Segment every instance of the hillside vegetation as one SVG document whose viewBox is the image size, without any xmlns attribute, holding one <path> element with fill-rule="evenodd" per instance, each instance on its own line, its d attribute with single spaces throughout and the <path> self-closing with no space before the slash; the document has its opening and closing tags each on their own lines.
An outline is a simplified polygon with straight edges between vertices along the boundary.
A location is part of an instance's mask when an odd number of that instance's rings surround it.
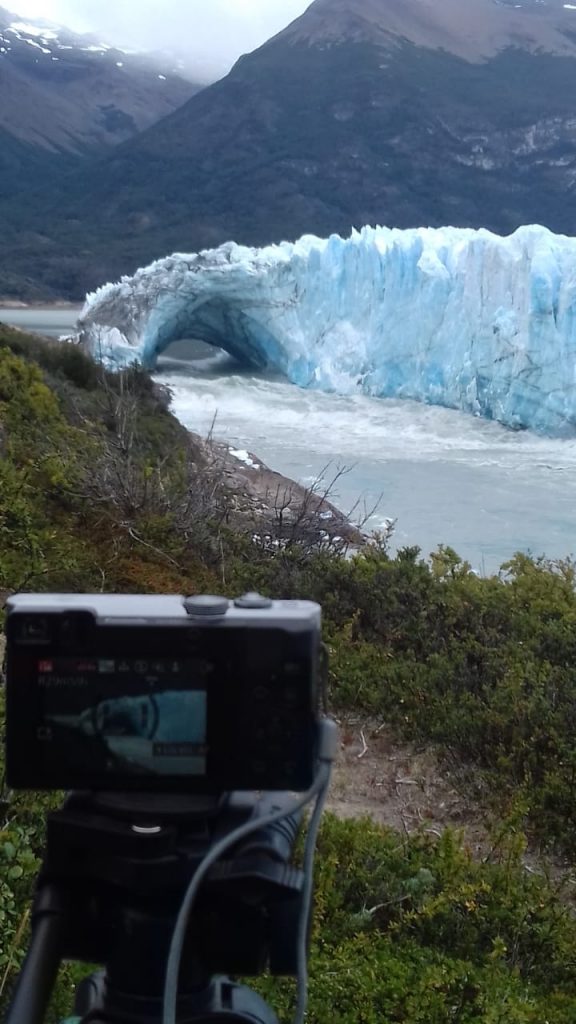
<svg viewBox="0 0 576 1024">
<path fill-rule="evenodd" d="M 321 837 L 311 966 L 312 980 L 310 1022 L 353 1024 L 573 1024 L 576 1019 L 576 928 L 570 883 L 553 882 L 523 869 L 526 839 L 544 849 L 562 848 L 570 860 L 576 835 L 576 669 L 576 600 L 572 562 L 550 563 L 517 556 L 496 577 L 478 578 L 451 550 L 440 548 L 427 563 L 416 548 L 392 556 L 376 541 L 351 558 L 292 535 L 287 543 L 259 545 L 236 527 L 217 466 L 170 414 L 167 398 L 140 370 L 106 374 L 75 347 L 44 342 L 0 326 L 0 591 L 4 600 L 13 591 L 239 592 L 257 588 L 273 596 L 313 598 L 324 606 L 325 638 L 331 655 L 328 703 L 336 712 L 359 711 L 392 727 L 398 735 L 434 745 L 469 778 L 473 793 L 500 823 L 486 859 L 477 863 L 456 833 L 403 835 L 363 822 L 342 822 L 327 816 Z M 3 785 L 0 797 L 0 1008 L 5 1006 L 25 946 L 30 894 L 42 847 L 45 810 L 59 803 L 59 795 L 14 794 Z M 259 988 L 288 1014 L 292 985 L 263 979 Z M 65 1012 L 76 967 L 65 969 L 54 1005 L 54 1019 Z"/>
</svg>

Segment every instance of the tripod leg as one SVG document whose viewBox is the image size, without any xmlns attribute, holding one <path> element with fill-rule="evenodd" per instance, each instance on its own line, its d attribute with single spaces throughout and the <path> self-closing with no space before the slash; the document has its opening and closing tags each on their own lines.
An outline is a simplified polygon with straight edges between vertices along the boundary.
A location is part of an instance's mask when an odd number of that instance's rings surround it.
<svg viewBox="0 0 576 1024">
<path fill-rule="evenodd" d="M 64 917 L 57 894 L 50 890 L 45 890 L 39 894 L 33 916 L 33 928 L 28 952 L 20 973 L 16 987 L 6 1019 L 6 1024 L 42 1024 L 59 968 L 61 957 L 61 939 L 64 926 Z"/>
<path fill-rule="evenodd" d="M 77 986 L 74 1005 L 74 1015 L 82 1018 L 95 1011 L 104 1010 L 106 999 L 106 977 L 104 971 L 98 971 L 88 977 L 83 979 Z"/>
</svg>

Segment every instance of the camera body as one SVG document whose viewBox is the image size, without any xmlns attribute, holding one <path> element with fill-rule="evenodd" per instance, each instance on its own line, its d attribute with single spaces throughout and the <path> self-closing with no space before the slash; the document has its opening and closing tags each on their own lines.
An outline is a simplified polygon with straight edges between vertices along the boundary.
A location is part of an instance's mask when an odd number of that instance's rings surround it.
<svg viewBox="0 0 576 1024">
<path fill-rule="evenodd" d="M 29 594 L 12 596 L 7 603 L 6 689 L 7 703 L 6 772 L 12 788 L 211 794 L 235 790 L 308 790 L 316 774 L 321 614 L 319 605 L 303 601 L 272 601 L 253 593 L 240 598 L 133 595 L 96 595 Z"/>
</svg>

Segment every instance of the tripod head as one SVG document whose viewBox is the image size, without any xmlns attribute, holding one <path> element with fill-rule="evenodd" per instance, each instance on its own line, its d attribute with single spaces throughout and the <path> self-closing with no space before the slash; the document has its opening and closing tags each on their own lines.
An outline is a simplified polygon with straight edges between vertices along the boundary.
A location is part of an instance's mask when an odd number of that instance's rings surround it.
<svg viewBox="0 0 576 1024">
<path fill-rule="evenodd" d="M 61 959 L 104 964 L 105 972 L 90 979 L 79 989 L 76 1010 L 106 1024 L 157 1024 L 161 1020 L 168 951 L 185 890 L 210 849 L 246 826 L 253 826 L 251 835 L 233 847 L 229 856 L 213 866 L 202 887 L 187 934 L 179 985 L 178 1020 L 199 1023 L 218 1021 L 274 1024 L 275 1016 L 258 995 L 220 975 L 258 976 L 266 967 L 279 976 L 298 973 L 297 934 L 302 909 L 304 874 L 289 864 L 302 812 L 290 813 L 295 801 L 287 794 L 230 794 L 210 798 L 71 794 L 61 809 L 48 816 L 46 853 L 38 879 L 30 953 L 20 977 L 7 1024 L 41 1024 Z M 272 825 L 259 825 L 269 817 L 283 813 L 287 816 Z"/>
</svg>

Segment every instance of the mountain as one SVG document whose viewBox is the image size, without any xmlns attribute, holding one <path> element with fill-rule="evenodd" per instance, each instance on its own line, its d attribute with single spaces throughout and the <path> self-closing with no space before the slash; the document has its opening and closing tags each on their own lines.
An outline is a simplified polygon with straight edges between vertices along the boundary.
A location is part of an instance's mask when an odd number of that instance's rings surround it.
<svg viewBox="0 0 576 1024">
<path fill-rule="evenodd" d="M 516 47 L 535 53 L 543 52 L 564 56 L 575 56 L 576 7 L 561 0 L 316 0 L 305 14 L 276 38 L 297 44 L 326 46 L 354 42 L 380 43 L 387 48 L 393 48 L 403 40 L 428 49 L 439 50 L 476 62 L 491 58 L 507 48 Z"/>
<path fill-rule="evenodd" d="M 124 144 L 80 176 L 70 178 L 59 194 L 48 190 L 42 197 L 42 230 L 28 220 L 33 242 L 21 232 L 0 258 L 0 274 L 21 276 L 31 270 L 54 289 L 64 251 L 71 263 L 62 288 L 73 294 L 172 250 L 189 251 L 233 239 L 244 244 L 261 244 L 312 232 L 323 235 L 372 222 L 401 227 L 424 225 L 484 226 L 504 234 L 524 223 L 539 222 L 560 233 L 576 233 L 576 5 L 550 0 L 317 0 L 298 20 L 255 52 L 240 59 L 226 78 L 199 93 L 171 115 Z"/>
<path fill-rule="evenodd" d="M 32 24 L 0 7 L 0 194 L 11 197 L 25 184 L 29 186 L 47 176 L 56 178 L 79 159 L 102 153 L 130 138 L 171 112 L 192 96 L 198 87 L 182 78 L 171 66 L 162 67 L 158 59 L 120 50 L 89 36 L 80 36 L 44 20 Z"/>
</svg>

